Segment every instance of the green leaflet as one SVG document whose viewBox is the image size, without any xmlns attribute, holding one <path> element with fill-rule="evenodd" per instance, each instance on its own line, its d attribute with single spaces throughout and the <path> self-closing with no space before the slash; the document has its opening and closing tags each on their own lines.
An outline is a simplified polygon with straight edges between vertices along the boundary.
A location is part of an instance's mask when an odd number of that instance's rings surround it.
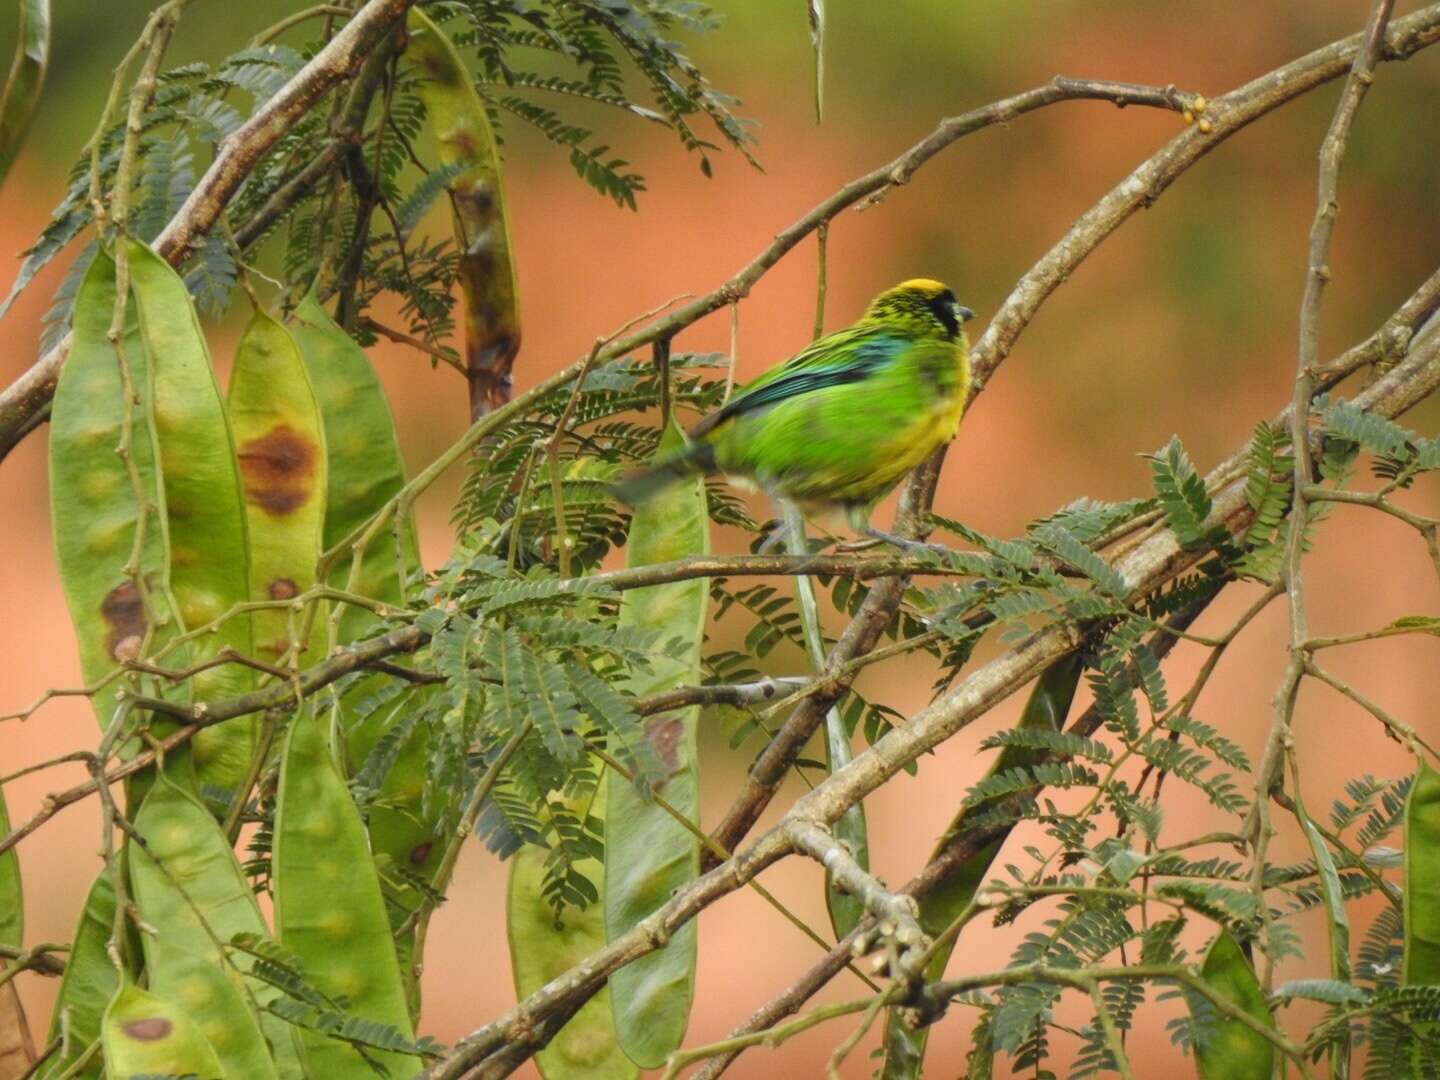
<svg viewBox="0 0 1440 1080">
<path fill-rule="evenodd" d="M 984 881 L 1005 840 L 1001 836 L 966 860 L 951 877 L 940 883 L 920 900 L 920 922 L 927 935 L 939 935 L 965 910 Z M 1062 731 L 1085 664 L 1078 650 L 1058 659 L 1038 677 L 1017 727 Z M 882 1080 L 910 1080 L 920 1075 L 930 1028 L 908 1028 L 897 1009 L 887 1013 L 884 1042 L 885 1056 L 881 1072 Z M 1038 752 L 1017 746 L 1005 746 L 985 775 L 992 776 L 1035 762 Z M 935 856 L 964 834 L 972 817 L 988 808 L 985 801 L 960 810 L 937 845 Z M 937 951 L 925 973 L 927 980 L 942 979 L 954 943 Z"/>
<path fill-rule="evenodd" d="M 1195 1056 L 1201 1080 L 1271 1080 L 1274 1051 L 1272 1043 L 1240 1021 L 1225 1016 L 1203 999 L 1192 996 L 1191 1007 L 1196 1024 Z M 1264 1025 L 1273 1026 L 1265 995 L 1245 954 L 1229 931 L 1223 929 L 1207 950 L 1199 975 L 1217 994 L 1235 1004 Z"/>
<path fill-rule="evenodd" d="M 823 670 L 826 656 L 813 583 L 809 576 L 799 575 L 794 580 L 806 645 L 810 660 L 816 672 Z M 832 826 L 833 833 L 863 869 L 869 870 L 868 830 L 863 804 L 857 801 Z M 853 894 L 836 888 L 827 872 L 826 898 L 827 908 L 837 938 L 845 937 L 865 916 L 864 903 Z M 826 761 L 829 772 L 834 773 L 849 764 L 853 756 L 846 725 L 837 708 L 832 706 L 825 715 Z M 797 508 L 788 505 L 785 510 L 785 524 L 788 547 L 792 554 L 805 555 L 807 550 L 804 516 Z"/>
<path fill-rule="evenodd" d="M 458 277 L 465 300 L 466 367 L 471 383 L 472 419 L 509 400 L 511 367 L 520 345 L 519 300 L 498 146 L 487 113 L 453 44 L 418 6 L 408 14 L 409 41 L 404 55 L 422 75 L 419 87 L 442 166 L 462 169 L 450 184 L 455 239 L 460 258 Z"/>
<path fill-rule="evenodd" d="M 389 923 L 362 822 L 345 783 L 337 771 L 318 718 L 307 705 L 292 718 L 283 755 L 275 818 L 272 872 L 277 940 L 300 960 L 311 983 L 324 994 L 347 999 L 349 1015 L 393 1028 L 412 1041 L 413 1031 Z M 307 1076 L 330 1080 L 367 1079 L 373 1075 L 358 1051 L 346 1043 L 312 1031 L 303 1032 Z M 385 1065 L 394 1080 L 414 1075 L 421 1067 L 415 1059 L 397 1053 L 370 1051 L 371 1056 Z"/>
<path fill-rule="evenodd" d="M 131 984 L 121 989 L 105 1013 L 103 1027 L 103 1045 L 106 1080 L 137 1080 L 141 1077 L 174 1076 L 192 1076 L 205 1079 L 227 1076 L 211 1047 L 192 1019 L 182 1010 Z"/>
<path fill-rule="evenodd" d="M 1423 761 L 1408 794 L 1404 820 L 1404 955 L 1402 985 L 1440 985 L 1440 774 Z"/>
<path fill-rule="evenodd" d="M 302 1075 L 294 1034 L 287 1023 L 251 1007 L 246 991 L 262 999 L 273 995 L 258 980 L 243 986 L 238 972 L 225 964 L 223 946 L 239 933 L 267 937 L 268 932 L 249 884 L 220 825 L 194 797 L 172 779 L 168 766 L 154 784 L 135 817 L 134 826 L 147 843 L 129 852 L 131 886 L 140 915 L 157 933 L 141 935 L 151 992 L 187 1012 L 231 1075 L 258 1078 Z M 241 972 L 250 966 L 247 954 L 233 955 Z"/>
<path fill-rule="evenodd" d="M 0 988 L 0 1075 L 22 1075 L 35 1059 L 35 1052 L 24 1010 L 20 1002 L 16 981 L 12 979 Z M 13 849 L 0 855 L 0 943 L 18 947 L 23 946 L 23 901 L 18 853 Z M 11 827 L 2 789 L 0 789 L 0 837 L 7 835 Z M 4 971 L 5 963 L 0 960 L 0 971 Z"/>
<path fill-rule="evenodd" d="M 613 775 L 606 775 L 607 815 L 604 897 L 607 938 L 615 940 L 667 902 L 673 891 L 698 875 L 699 842 L 656 803 Z M 614 1020 L 622 1048 L 633 1061 L 646 1068 L 659 1067 L 683 1039 L 693 998 L 697 937 L 693 921 L 678 930 L 663 948 L 617 971 L 610 979 Z M 708 587 L 702 579 L 636 589 L 623 595 L 619 625 L 662 631 L 662 641 L 684 640 L 681 657 L 656 657 L 650 673 L 636 676 L 628 688 L 639 697 L 699 681 L 700 650 L 708 604 Z M 636 508 L 626 549 L 627 566 L 635 567 L 708 552 L 708 521 L 703 481 L 697 476 Z M 696 739 L 698 707 L 653 718 L 647 730 L 669 777 L 655 790 L 677 809 L 698 822 Z M 672 420 L 662 437 L 656 456 L 660 459 L 683 446 L 683 434 Z"/>
<path fill-rule="evenodd" d="M 183 280 L 162 258 L 145 245 L 131 240 L 126 246 L 134 298 L 149 364 L 149 403 L 164 490 L 170 562 L 170 586 L 185 630 L 203 628 L 249 598 L 248 548 L 240 483 L 229 425 L 197 313 Z M 251 716 L 200 731 L 191 742 L 199 782 L 231 791 L 241 784 L 250 763 L 258 720 Z M 246 656 L 253 653 L 250 617 L 243 615 L 227 619 L 217 630 L 191 643 L 189 660 L 197 663 L 228 647 Z M 213 700 L 246 692 L 254 683 L 252 670 L 228 663 L 197 674 L 191 681 L 196 700 Z"/>
<path fill-rule="evenodd" d="M 542 891 L 547 850 L 527 843 L 511 859 L 507 903 L 507 929 L 516 995 L 522 999 L 605 945 L 604 902 L 593 903 L 583 910 L 570 905 L 557 919 Z M 535 1058 L 536 1064 L 545 1080 L 634 1080 L 640 1071 L 619 1047 L 612 1015 L 611 991 L 608 985 L 592 997 Z M 603 884 L 603 866 L 594 860 L 586 860 L 575 867 L 601 891 Z M 603 784 L 589 808 L 590 815 L 605 818 Z"/>
<path fill-rule="evenodd" d="M 102 1062 L 98 1049 L 102 1017 L 119 984 L 116 971 L 106 951 L 114 920 L 115 898 L 109 870 L 102 870 L 89 890 L 75 931 L 46 1040 L 47 1044 L 66 1034 L 66 1044 L 46 1064 L 39 1075 L 46 1080 L 67 1072 L 95 1045 L 96 1050 L 85 1067 L 72 1075 L 88 1079 L 100 1076 Z"/>
<path fill-rule="evenodd" d="M 250 552 L 250 596 L 251 600 L 288 600 L 314 587 L 323 540 L 327 470 L 323 428 L 315 396 L 300 351 L 285 327 L 258 310 L 247 325 L 237 348 L 226 403 L 233 430 L 244 493 Z M 252 614 L 255 644 L 259 657 L 277 665 L 294 648 L 304 620 L 299 612 L 266 609 Z M 312 621 L 310 640 L 287 663 L 300 668 L 319 661 L 325 655 L 326 605 L 314 603 L 306 610 Z"/>
<path fill-rule="evenodd" d="M 16 49 L 0 106 L 0 184 L 4 181 L 24 139 L 43 85 L 47 66 L 50 41 L 50 0 L 19 0 L 19 22 Z"/>
</svg>

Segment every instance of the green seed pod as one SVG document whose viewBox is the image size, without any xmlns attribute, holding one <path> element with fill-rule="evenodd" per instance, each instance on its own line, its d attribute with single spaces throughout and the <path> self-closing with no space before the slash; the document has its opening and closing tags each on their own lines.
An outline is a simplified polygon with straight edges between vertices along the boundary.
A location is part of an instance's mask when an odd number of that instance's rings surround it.
<svg viewBox="0 0 1440 1080">
<path fill-rule="evenodd" d="M 0 1076 L 23 1075 L 35 1059 L 35 1050 L 24 1011 L 18 993 L 16 981 L 12 978 L 0 988 Z M 17 948 L 23 946 L 23 899 L 17 850 L 13 849 L 0 855 L 0 942 Z M 0 837 L 7 835 L 11 828 L 2 789 L 0 789 Z M 0 960 L 0 973 L 6 964 Z"/>
<path fill-rule="evenodd" d="M 164 260 L 140 242 L 130 241 L 126 248 L 142 336 L 149 358 L 150 404 L 163 483 L 170 555 L 170 583 L 184 628 L 196 631 L 249 598 L 248 552 L 241 490 L 229 425 L 199 321 L 184 282 Z M 233 791 L 246 776 L 255 740 L 257 720 L 251 717 L 202 730 L 192 742 L 199 781 Z M 250 619 L 244 615 L 228 619 L 214 632 L 193 643 L 190 661 L 202 661 L 227 647 L 247 656 L 253 652 Z M 192 679 L 194 696 L 203 701 L 244 693 L 253 683 L 251 670 L 229 663 L 203 672 Z"/>
<path fill-rule="evenodd" d="M 48 64 L 51 38 L 49 0 L 20 0 L 16 49 L 0 106 L 0 184 L 4 181 L 23 143 L 40 96 Z"/>
<path fill-rule="evenodd" d="M 419 7 L 410 9 L 407 25 L 411 35 L 404 55 L 420 72 L 419 88 L 442 165 L 462 169 L 449 186 L 457 248 L 460 254 L 459 279 L 466 306 L 466 367 L 471 383 L 472 419 L 510 400 L 511 369 L 520 345 L 519 302 L 498 146 L 486 110 L 455 47 Z"/>
<path fill-rule="evenodd" d="M 263 1000 L 274 993 L 259 980 L 242 987 L 239 974 L 250 966 L 250 957 L 234 953 L 234 967 L 229 966 L 221 948 L 238 934 L 269 936 L 252 891 L 224 833 L 209 812 L 179 783 L 173 782 L 168 764 L 140 807 L 133 824 L 146 843 L 130 850 L 130 877 L 135 903 L 145 923 L 156 931 L 142 936 L 151 991 L 182 1009 L 196 1022 L 231 1075 L 260 1078 L 303 1075 L 292 1026 L 268 1013 L 257 1014 L 247 996 L 247 992 Z"/>
<path fill-rule="evenodd" d="M 614 941 L 669 900 L 672 893 L 699 874 L 699 843 L 693 835 L 632 785 L 612 775 L 606 777 L 607 815 L 604 897 L 607 936 Z M 693 921 L 680 928 L 663 948 L 615 972 L 610 980 L 615 1027 L 625 1053 L 639 1066 L 656 1069 L 681 1044 L 693 999 L 697 938 Z M 702 579 L 647 587 L 624 593 L 618 624 L 661 631 L 661 641 L 684 640 L 683 654 L 656 655 L 651 671 L 635 677 L 627 688 L 640 697 L 699 682 L 700 653 L 708 604 L 708 586 Z M 708 519 L 703 481 L 697 477 L 636 508 L 626 549 L 628 567 L 646 565 L 708 553 Z M 656 791 L 692 821 L 698 822 L 699 806 L 696 743 L 697 707 L 662 715 L 651 722 L 647 733 L 668 776 Z M 662 436 L 657 458 L 682 446 L 684 436 L 673 419 Z"/>
<path fill-rule="evenodd" d="M 115 897 L 110 872 L 103 869 L 90 888 L 75 931 L 46 1040 L 47 1044 L 63 1037 L 65 1041 L 60 1050 L 43 1066 L 39 1076 L 47 1080 L 65 1074 L 89 1080 L 101 1076 L 102 1060 L 98 1051 L 92 1054 L 87 1064 L 72 1073 L 77 1064 L 100 1040 L 103 1013 L 119 986 L 116 970 L 107 953 L 107 944 L 114 925 Z"/>
<path fill-rule="evenodd" d="M 18 852 L 14 847 L 0 855 L 0 942 L 17 948 L 23 946 L 24 928 L 23 895 Z M 6 836 L 12 831 L 2 786 L 0 787 L 0 837 Z"/>
<path fill-rule="evenodd" d="M 258 310 L 247 325 L 237 348 L 227 400 L 244 491 L 250 554 L 250 599 L 260 601 L 289 600 L 312 588 L 323 542 L 326 483 L 326 458 L 320 413 L 300 350 L 285 327 Z M 299 613 L 277 609 L 254 612 L 252 625 L 258 656 L 277 664 L 298 644 L 291 640 L 303 622 Z M 299 668 L 316 662 L 325 655 L 325 605 L 315 604 L 311 610 L 311 642 L 289 661 Z"/>
<path fill-rule="evenodd" d="M 406 477 L 387 400 L 364 353 L 310 295 L 298 305 L 289 325 L 308 368 L 322 420 L 328 459 L 324 546 L 333 548 L 386 504 L 402 487 Z M 445 838 L 440 823 L 449 817 L 449 804 L 433 792 L 429 808 L 423 805 L 430 742 L 428 729 L 419 726 L 400 749 L 367 816 L 371 850 L 387 878 L 388 911 L 394 929 L 406 925 L 421 901 L 421 894 L 389 870 L 392 866 L 425 880 L 433 875 L 442 856 Z M 329 578 L 331 584 L 389 604 L 403 601 L 403 582 L 420 573 L 413 520 L 408 513 L 399 519 L 399 543 L 384 535 L 368 547 L 355 580 L 348 554 L 339 561 Z M 418 709 L 420 691 L 402 706 L 381 709 L 357 720 L 355 705 L 384 684 L 384 676 L 358 682 L 340 703 L 338 727 L 344 738 L 344 763 L 351 776 L 360 770 L 381 737 L 401 718 L 401 709 Z M 352 606 L 342 610 L 337 643 L 347 643 L 371 631 L 377 623 L 373 615 Z M 402 970 L 412 971 L 413 929 L 397 940 Z M 419 1015 L 418 987 L 409 979 L 412 1015 Z"/>
<path fill-rule="evenodd" d="M 809 576 L 799 575 L 794 580 L 802 631 L 813 670 L 819 673 L 825 666 L 826 652 L 813 582 Z M 832 834 L 862 869 L 869 870 L 868 827 L 863 803 L 858 802 L 846 810 L 831 826 Z M 864 900 L 836 884 L 831 873 L 826 874 L 826 902 L 832 928 L 837 938 L 843 938 L 856 928 L 866 914 Z M 849 731 L 839 709 L 833 705 L 825 712 L 826 771 L 831 775 L 847 766 L 853 758 Z M 798 507 L 786 506 L 784 521 L 788 549 L 792 555 L 803 556 L 809 552 L 805 519 Z"/>
<path fill-rule="evenodd" d="M 931 936 L 938 936 L 970 905 L 1005 841 L 1001 836 L 966 860 L 919 901 L 920 926 Z M 1077 650 L 1052 663 L 1039 677 L 1029 697 L 1017 727 L 1056 731 L 1062 730 L 1071 707 L 1084 666 L 1082 654 Z M 884 1043 L 885 1056 L 880 1073 L 882 1080 L 913 1080 L 920 1075 L 931 1026 L 917 1028 L 907 1025 L 896 1008 L 887 1012 Z M 977 816 L 990 808 L 986 801 L 960 809 L 937 846 L 934 857 L 938 857 L 968 829 Z M 1039 752 L 1015 746 L 1005 746 L 985 774 L 989 777 L 1036 762 Z M 941 980 L 954 947 L 954 942 L 937 950 L 926 970 L 927 980 Z"/>
<path fill-rule="evenodd" d="M 1219 1014 L 1209 1003 L 1191 1002 L 1197 1025 L 1195 1052 L 1200 1080 L 1271 1080 L 1275 1047 L 1271 1042 L 1242 1022 Z M 1245 954 L 1230 932 L 1223 929 L 1206 952 L 1200 974 L 1202 978 L 1216 993 L 1235 1004 L 1264 1025 L 1274 1026 L 1265 995 Z"/>
<path fill-rule="evenodd" d="M 1440 774 L 1423 761 L 1407 797 L 1404 822 L 1404 958 L 1402 972 L 1402 985 L 1440 985 Z"/>
<path fill-rule="evenodd" d="M 51 512 L 61 582 L 78 639 L 84 681 L 92 685 L 113 671 L 121 660 L 138 659 L 148 640 L 150 649 L 177 631 L 178 621 L 169 604 L 169 568 L 164 536 L 163 501 L 155 479 L 155 450 L 147 409 L 131 401 L 128 453 L 140 480 L 143 509 L 120 449 L 124 440 L 127 404 L 116 349 L 107 337 L 115 304 L 115 265 L 107 254 L 99 252 L 88 269 L 76 296 L 72 347 L 54 395 L 49 439 Z M 142 394 L 147 383 L 146 355 L 137 333 L 126 333 L 123 344 L 134 391 Z M 92 698 L 102 727 L 110 722 L 112 695 L 105 691 Z M 144 512 L 144 535 L 137 568 L 129 567 L 137 526 Z"/>
<path fill-rule="evenodd" d="M 329 316 L 312 295 L 307 295 L 298 305 L 288 326 L 304 360 L 321 415 L 327 458 L 327 486 L 323 543 L 327 549 L 337 545 L 390 500 L 404 486 L 405 478 L 393 421 L 383 390 L 363 351 Z M 400 527 L 401 563 L 397 564 L 396 544 L 378 541 L 367 550 L 354 591 L 371 599 L 396 604 L 403 598 L 402 577 L 418 570 L 419 562 L 412 518 L 405 516 Z M 353 641 L 375 622 L 372 615 L 362 610 L 349 607 L 340 618 L 339 643 Z M 331 573 L 330 585 L 346 588 L 351 570 L 348 552 Z"/>
<path fill-rule="evenodd" d="M 272 872 L 277 936 L 281 943 L 299 958 L 310 981 L 325 994 L 348 999 L 350 1015 L 394 1027 L 410 1040 L 413 1031 L 386 911 L 361 820 L 346 785 L 335 767 L 319 720 L 307 706 L 292 719 L 283 756 L 275 816 Z M 303 1036 L 309 1076 L 342 1078 L 370 1076 L 367 1066 L 354 1047 L 308 1030 Z M 370 1053 L 398 1078 L 416 1072 L 415 1060 L 397 1054 L 374 1051 Z"/>
<path fill-rule="evenodd" d="M 156 996 L 133 985 L 121 989 L 105 1013 L 102 1040 L 106 1080 L 127 1080 L 147 1076 L 194 1076 L 201 1080 L 240 1078 L 237 1074 L 224 1072 L 214 1051 L 196 1025 L 182 1010 Z"/>
<path fill-rule="evenodd" d="M 507 903 L 507 928 L 515 990 L 521 1000 L 599 949 L 605 942 L 604 907 L 599 901 L 582 910 L 569 906 L 557 919 L 543 890 L 548 850 L 527 843 L 511 859 Z M 534 1059 L 545 1080 L 632 1080 L 640 1075 L 638 1067 L 619 1048 L 611 1011 L 611 993 L 608 984 L 585 1004 Z M 603 885 L 603 868 L 598 861 L 587 859 L 575 865 L 575 870 L 585 875 L 599 892 Z M 605 818 L 603 786 L 588 809 L 589 815 Z"/>
</svg>

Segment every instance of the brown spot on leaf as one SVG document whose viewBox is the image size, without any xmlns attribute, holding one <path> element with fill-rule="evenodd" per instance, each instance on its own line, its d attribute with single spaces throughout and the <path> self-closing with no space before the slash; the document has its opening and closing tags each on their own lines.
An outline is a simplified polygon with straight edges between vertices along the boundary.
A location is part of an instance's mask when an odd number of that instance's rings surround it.
<svg viewBox="0 0 1440 1080">
<path fill-rule="evenodd" d="M 411 864 L 417 866 L 421 865 L 428 859 L 433 847 L 433 842 L 427 841 L 418 845 L 409 852 L 408 858 Z"/>
<path fill-rule="evenodd" d="M 313 440 L 285 424 L 279 424 L 263 435 L 244 443 L 237 452 L 247 498 L 271 515 L 281 516 L 294 512 L 311 498 L 317 458 L 317 448 Z"/>
<path fill-rule="evenodd" d="M 128 1022 L 122 1025 L 122 1030 L 130 1037 L 140 1041 L 155 1041 L 167 1037 L 173 1029 L 173 1025 L 171 1021 L 162 1017 L 149 1017 Z"/>
<path fill-rule="evenodd" d="M 299 588 L 293 580 L 286 578 L 279 578 L 272 581 L 268 587 L 268 593 L 272 600 L 287 600 L 296 597 L 299 593 Z"/>
<path fill-rule="evenodd" d="M 679 743 L 683 733 L 683 723 L 680 719 L 661 717 L 651 722 L 646 729 L 647 737 L 669 776 L 675 774 L 681 767 L 678 756 Z"/>
<path fill-rule="evenodd" d="M 117 660 L 134 659 L 138 654 L 146 629 L 143 601 L 135 584 L 127 581 L 111 590 L 102 600 L 100 612 L 107 626 L 106 649 L 110 656 Z"/>
<path fill-rule="evenodd" d="M 485 220 L 495 213 L 495 197 L 490 185 L 485 180 L 479 180 L 464 188 L 455 190 L 452 195 L 461 213 L 471 215 L 477 220 Z M 473 145 L 474 141 L 467 133 L 462 136 L 470 145 L 471 157 L 478 148 Z M 456 141 L 460 141 L 462 134 L 457 132 Z"/>
</svg>

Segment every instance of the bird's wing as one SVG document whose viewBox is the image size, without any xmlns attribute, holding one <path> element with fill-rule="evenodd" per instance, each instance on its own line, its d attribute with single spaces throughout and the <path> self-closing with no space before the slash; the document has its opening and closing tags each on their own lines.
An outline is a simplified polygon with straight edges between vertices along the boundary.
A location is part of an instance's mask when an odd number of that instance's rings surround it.
<svg viewBox="0 0 1440 1080">
<path fill-rule="evenodd" d="M 690 433 L 692 439 L 701 437 L 730 418 L 775 404 L 780 401 L 828 387 L 857 382 L 870 376 L 888 363 L 910 343 L 908 339 L 880 327 L 852 327 L 822 337 L 784 363 L 758 377 L 744 388 L 727 404 L 701 421 Z"/>
</svg>

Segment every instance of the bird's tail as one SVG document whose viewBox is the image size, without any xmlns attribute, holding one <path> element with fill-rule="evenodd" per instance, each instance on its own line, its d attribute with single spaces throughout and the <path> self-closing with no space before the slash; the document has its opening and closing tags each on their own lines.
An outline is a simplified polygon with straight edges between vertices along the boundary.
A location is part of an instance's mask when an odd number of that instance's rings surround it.
<svg viewBox="0 0 1440 1080">
<path fill-rule="evenodd" d="M 611 491 L 618 500 L 633 507 L 650 500 L 668 488 L 694 475 L 714 471 L 713 451 L 703 443 L 695 443 L 681 453 L 626 475 L 612 485 Z"/>
</svg>

